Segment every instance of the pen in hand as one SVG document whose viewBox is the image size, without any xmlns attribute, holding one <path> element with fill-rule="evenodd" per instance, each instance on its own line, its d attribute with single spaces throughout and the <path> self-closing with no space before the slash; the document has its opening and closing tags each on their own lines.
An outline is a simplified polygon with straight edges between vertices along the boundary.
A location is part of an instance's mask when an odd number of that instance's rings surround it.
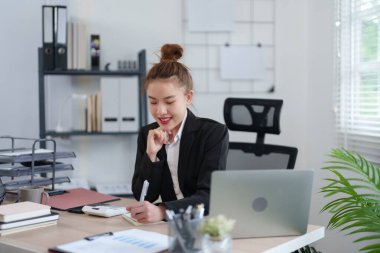
<svg viewBox="0 0 380 253">
<path fill-rule="evenodd" d="M 146 179 L 143 184 L 143 186 L 140 197 L 139 201 L 141 202 L 145 200 L 145 197 L 147 193 L 149 185 L 149 183 Z"/>
</svg>

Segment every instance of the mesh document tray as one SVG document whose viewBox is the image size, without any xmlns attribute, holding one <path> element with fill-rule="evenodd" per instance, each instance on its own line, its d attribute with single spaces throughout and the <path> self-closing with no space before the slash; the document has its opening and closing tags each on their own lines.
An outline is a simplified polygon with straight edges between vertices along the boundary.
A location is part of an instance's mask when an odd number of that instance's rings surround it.
<svg viewBox="0 0 380 253">
<path fill-rule="evenodd" d="M 43 178 L 39 179 L 34 179 L 32 183 L 31 180 L 16 180 L 5 183 L 4 184 L 5 189 L 8 191 L 16 190 L 20 188 L 21 187 L 33 185 L 34 186 L 44 186 L 48 185 L 53 184 L 53 178 Z M 56 177 L 55 176 L 54 181 L 55 184 L 66 183 L 70 182 L 70 178 L 68 177 Z"/>
<path fill-rule="evenodd" d="M 33 158 L 31 153 L 29 154 L 19 154 L 11 155 L 10 152 L 7 152 L 6 155 L 0 153 L 0 163 L 23 163 L 32 162 Z M 35 153 L 34 156 L 34 162 L 39 161 L 52 160 L 55 154 L 55 160 L 56 159 L 70 158 L 74 158 L 76 157 L 74 152 L 57 152 L 54 154 L 54 152 L 50 152 L 48 153 Z"/>
<path fill-rule="evenodd" d="M 55 184 L 59 183 L 70 182 L 69 177 L 57 177 L 55 172 L 65 170 L 72 170 L 74 166 L 57 162 L 57 159 L 70 158 L 75 158 L 75 152 L 57 152 L 56 147 L 56 143 L 54 139 L 37 139 L 20 137 L 4 136 L 0 136 L 0 139 L 10 140 L 10 148 L 0 150 L 0 182 L 1 188 L 8 190 L 13 190 L 25 186 L 34 186 L 32 185 L 42 186 L 52 184 L 51 188 L 54 192 Z M 16 142 L 23 142 L 28 144 L 27 148 L 16 145 Z M 52 149 L 40 148 L 45 147 L 47 143 L 51 143 Z M 12 181 L 4 182 L 3 177 L 9 177 Z M 44 174 L 42 178 L 38 178 L 38 174 Z M 51 178 L 46 177 L 51 171 Z M 17 177 L 27 176 L 27 179 L 21 178 Z"/>
<path fill-rule="evenodd" d="M 32 168 L 21 165 L 10 165 L 6 164 L 6 165 L 2 164 L 4 165 L 0 165 L 0 177 L 17 177 L 22 176 L 31 175 L 31 169 Z M 47 173 L 52 172 L 53 168 L 53 166 L 51 162 L 46 162 L 46 164 L 40 164 L 34 167 L 34 173 L 38 174 L 39 173 Z M 71 164 L 67 164 L 56 162 L 55 167 L 55 171 L 57 172 L 62 171 L 73 170 L 73 166 Z"/>
</svg>

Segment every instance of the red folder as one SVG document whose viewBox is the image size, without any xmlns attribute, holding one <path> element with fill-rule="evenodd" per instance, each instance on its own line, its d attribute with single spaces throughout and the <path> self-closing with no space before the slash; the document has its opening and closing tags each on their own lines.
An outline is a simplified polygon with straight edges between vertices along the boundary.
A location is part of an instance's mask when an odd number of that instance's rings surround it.
<svg viewBox="0 0 380 253">
<path fill-rule="evenodd" d="M 101 203 L 118 200 L 121 198 L 89 190 L 82 188 L 77 188 L 75 189 L 67 190 L 67 192 L 59 195 L 50 196 L 48 203 L 52 208 L 60 210 L 68 210 L 68 209 L 82 206 Z"/>
</svg>

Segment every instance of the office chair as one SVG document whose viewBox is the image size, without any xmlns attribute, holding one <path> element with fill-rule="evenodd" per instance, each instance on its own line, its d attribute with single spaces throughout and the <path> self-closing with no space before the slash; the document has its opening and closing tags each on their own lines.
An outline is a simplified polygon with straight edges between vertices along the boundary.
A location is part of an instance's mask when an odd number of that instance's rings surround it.
<svg viewBox="0 0 380 253">
<path fill-rule="evenodd" d="M 233 131 L 256 132 L 257 134 L 256 143 L 240 142 L 229 142 L 229 153 L 227 159 L 227 170 L 241 170 L 264 169 L 293 169 L 295 165 L 298 149 L 294 147 L 268 144 L 264 143 L 265 134 L 280 134 L 280 128 L 279 124 L 281 108 L 283 103 L 283 100 L 265 99 L 241 98 L 226 98 L 224 105 L 224 116 L 225 122 L 228 128 Z"/>
</svg>

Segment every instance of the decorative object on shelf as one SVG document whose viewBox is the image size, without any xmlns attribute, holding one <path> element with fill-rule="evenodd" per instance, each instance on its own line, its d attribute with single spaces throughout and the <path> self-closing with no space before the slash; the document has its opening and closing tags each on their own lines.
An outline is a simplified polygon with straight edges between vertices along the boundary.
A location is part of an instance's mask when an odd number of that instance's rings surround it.
<svg viewBox="0 0 380 253">
<path fill-rule="evenodd" d="M 78 100 L 83 100 L 85 105 L 86 103 L 87 95 L 85 94 L 79 94 L 73 93 L 65 98 L 62 103 L 60 107 L 57 124 L 56 129 L 55 127 L 56 132 L 66 132 L 71 131 L 73 130 L 73 126 L 65 126 L 63 125 L 64 117 L 64 112 L 67 111 L 68 106 L 69 104 L 73 104 L 73 101 Z M 75 111 L 79 111 L 81 110 L 77 110 Z"/>
<path fill-rule="evenodd" d="M 108 62 L 105 64 L 104 70 L 107 71 L 111 71 L 111 66 L 110 68 L 111 64 L 112 63 Z"/>
<path fill-rule="evenodd" d="M 90 51 L 91 57 L 91 69 L 94 70 L 99 70 L 100 66 L 100 35 L 96 34 L 92 34 L 91 37 Z"/>
<path fill-rule="evenodd" d="M 124 61 L 119 60 L 117 63 L 118 69 L 120 71 L 138 71 L 139 68 L 138 63 L 137 61 L 131 60 L 122 60 Z"/>
<path fill-rule="evenodd" d="M 353 242 L 368 242 L 368 245 L 360 249 L 360 251 L 367 252 L 380 252 L 380 244 L 378 243 L 380 238 L 380 168 L 376 166 L 357 153 L 353 153 L 343 149 L 333 149 L 329 155 L 333 160 L 328 161 L 329 165 L 322 168 L 331 172 L 335 177 L 324 179 L 330 183 L 320 189 L 325 197 L 336 197 L 324 206 L 321 211 L 330 213 L 332 216 L 329 221 L 327 228 L 334 229 L 338 228 L 342 231 L 349 231 L 346 235 L 359 234 L 363 236 Z"/>
<path fill-rule="evenodd" d="M 208 218 L 205 222 L 200 225 L 199 231 L 204 234 L 202 242 L 202 246 L 203 252 L 208 253 L 226 253 L 231 252 L 232 246 L 232 241 L 230 233 L 233 229 L 236 220 L 228 219 L 223 215 L 216 215 L 218 216 Z"/>
</svg>

